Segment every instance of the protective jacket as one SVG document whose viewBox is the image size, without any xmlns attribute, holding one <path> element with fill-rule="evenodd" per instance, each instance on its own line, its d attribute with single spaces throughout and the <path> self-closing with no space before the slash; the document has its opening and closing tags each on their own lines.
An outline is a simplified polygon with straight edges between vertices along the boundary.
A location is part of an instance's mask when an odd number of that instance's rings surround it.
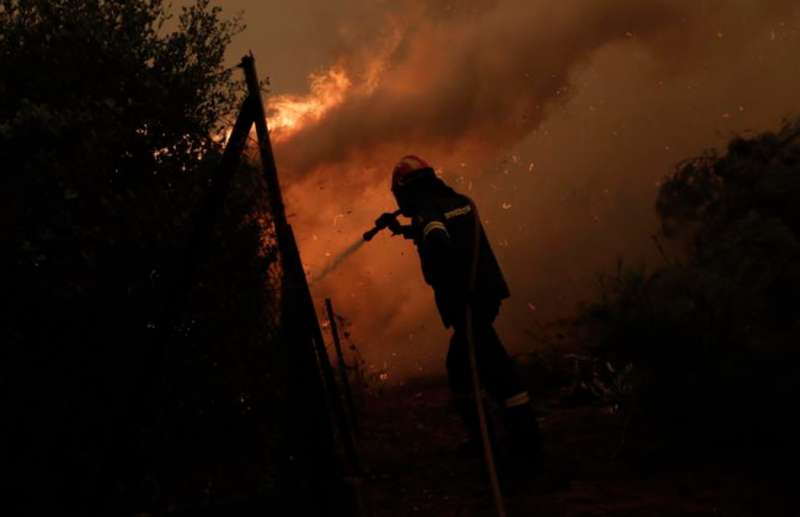
<svg viewBox="0 0 800 517">
<path fill-rule="evenodd" d="M 424 279 L 434 290 L 436 303 L 444 325 L 449 328 L 461 318 L 466 300 L 472 300 L 473 304 L 486 307 L 499 307 L 500 301 L 510 296 L 508 287 L 476 213 L 476 207 L 469 198 L 445 186 L 428 196 L 412 219 L 413 238 L 420 257 Z M 478 243 L 477 274 L 474 291 L 469 293 L 470 277 L 476 231 L 476 224 Z"/>
</svg>

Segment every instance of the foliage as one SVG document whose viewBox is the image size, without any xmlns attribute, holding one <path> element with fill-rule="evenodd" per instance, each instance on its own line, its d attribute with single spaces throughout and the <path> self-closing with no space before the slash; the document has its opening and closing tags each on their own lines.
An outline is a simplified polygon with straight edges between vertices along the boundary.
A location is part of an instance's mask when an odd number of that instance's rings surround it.
<svg viewBox="0 0 800 517">
<path fill-rule="evenodd" d="M 276 253 L 265 235 L 270 226 L 264 201 L 264 187 L 252 169 L 240 170 L 205 257 L 186 257 L 182 254 L 221 152 L 216 136 L 241 98 L 223 59 L 226 46 L 241 27 L 236 19 L 228 20 L 207 0 L 197 0 L 173 18 L 162 0 L 1 0 L 0 5 L 0 155 L 3 189 L 1 233 L 5 251 L 0 269 L 7 302 L 0 321 L 4 338 L 0 381 L 9 397 L 2 438 L 14 451 L 4 464 L 14 473 L 16 496 L 31 512 L 52 503 L 61 512 L 121 514 L 180 505 L 190 498 L 222 498 L 270 492 L 275 478 L 267 455 L 276 430 L 267 411 L 281 391 L 272 385 L 269 341 L 274 333 L 268 275 Z M 158 327 L 176 274 L 188 261 L 200 262 L 190 304 L 167 329 Z"/>
<path fill-rule="evenodd" d="M 674 447 L 706 451 L 714 445 L 740 453 L 774 447 L 796 447 L 793 437 L 798 432 L 791 409 L 800 393 L 800 221 L 800 123 L 792 123 L 778 132 L 733 140 L 723 156 L 712 152 L 680 164 L 661 186 L 656 206 L 666 234 L 686 250 L 686 256 L 653 270 L 620 265 L 615 275 L 602 277 L 600 298 L 584 309 L 580 322 L 597 357 L 614 365 L 633 363 L 635 396 L 628 400 L 627 410 L 641 426 L 652 429 Z"/>
</svg>

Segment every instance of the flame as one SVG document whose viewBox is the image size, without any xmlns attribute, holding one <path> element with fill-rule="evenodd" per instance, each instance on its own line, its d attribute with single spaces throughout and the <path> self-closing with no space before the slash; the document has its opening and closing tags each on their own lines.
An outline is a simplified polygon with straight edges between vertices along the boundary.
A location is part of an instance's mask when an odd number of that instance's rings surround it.
<svg viewBox="0 0 800 517">
<path fill-rule="evenodd" d="M 322 120 L 329 111 L 342 104 L 349 96 L 370 95 L 379 87 L 389 67 L 390 58 L 402 41 L 403 30 L 395 25 L 382 42 L 371 49 L 357 70 L 349 70 L 341 62 L 321 72 L 308 74 L 309 85 L 307 94 L 285 94 L 272 97 L 266 100 L 266 116 L 272 142 L 279 143 L 289 140 L 300 131 Z M 217 138 L 227 144 L 232 132 L 232 127 L 228 127 Z"/>
<path fill-rule="evenodd" d="M 347 72 L 341 66 L 334 66 L 327 71 L 309 76 L 310 92 L 306 95 L 293 95 L 289 94 L 277 96 L 268 101 L 267 119 L 273 141 L 280 141 L 288 139 L 307 125 L 315 123 L 322 119 L 328 111 L 340 104 L 345 100 L 353 84 Z"/>
</svg>

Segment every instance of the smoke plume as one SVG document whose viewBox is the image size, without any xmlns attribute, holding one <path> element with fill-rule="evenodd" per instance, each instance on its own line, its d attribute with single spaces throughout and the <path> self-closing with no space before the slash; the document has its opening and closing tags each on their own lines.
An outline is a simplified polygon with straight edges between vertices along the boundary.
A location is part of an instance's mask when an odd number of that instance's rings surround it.
<svg viewBox="0 0 800 517">
<path fill-rule="evenodd" d="M 313 74 L 308 91 L 268 99 L 278 162 L 284 183 L 289 185 L 288 206 L 310 276 L 315 277 L 319 269 L 368 228 L 380 213 L 395 208 L 387 186 L 392 165 L 400 156 L 413 152 L 433 163 L 447 183 L 475 198 L 512 290 L 498 325 L 514 351 L 531 348 L 527 331 L 544 320 L 567 313 L 591 291 L 595 272 L 613 265 L 619 256 L 633 261 L 658 259 L 649 236 L 658 228 L 651 208 L 659 180 L 680 160 L 723 143 L 735 132 L 773 128 L 798 108 L 798 10 L 791 1 L 706 0 L 702 1 L 617 0 L 600 2 L 531 0 L 447 2 L 412 0 L 392 4 L 350 0 L 327 20 L 329 65 Z M 421 281 L 414 249 L 408 242 L 381 235 L 313 286 L 316 296 L 332 296 L 339 311 L 353 320 L 352 334 L 372 363 L 405 373 L 440 367 L 447 339 L 436 314 L 430 291 Z"/>
</svg>

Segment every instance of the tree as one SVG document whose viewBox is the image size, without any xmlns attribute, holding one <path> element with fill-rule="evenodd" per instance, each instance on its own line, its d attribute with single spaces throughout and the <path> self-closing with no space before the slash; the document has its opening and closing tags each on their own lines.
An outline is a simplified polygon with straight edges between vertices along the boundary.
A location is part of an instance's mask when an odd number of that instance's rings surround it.
<svg viewBox="0 0 800 517">
<path fill-rule="evenodd" d="M 5 464 L 19 484 L 14 491 L 20 501 L 93 512 L 132 512 L 198 497 L 228 496 L 270 490 L 273 475 L 264 452 L 273 433 L 266 410 L 270 388 L 268 341 L 272 336 L 270 292 L 266 288 L 275 250 L 267 238 L 269 222 L 258 176 L 240 173 L 192 292 L 192 303 L 167 333 L 176 352 L 166 360 L 157 327 L 172 269 L 179 266 L 193 214 L 203 197 L 220 154 L 219 135 L 241 96 L 224 61 L 225 48 L 242 25 L 205 0 L 198 0 L 174 18 L 161 0 L 1 0 L 0 5 L 0 160 L 2 167 L 2 279 L 8 303 L 0 321 L 3 336 L 1 381 L 9 399 L 3 434 L 13 453 Z M 222 488 L 218 479 L 238 480 L 236 472 L 248 481 Z M 166 399 L 159 380 L 167 377 L 172 388 Z M 159 420 L 155 407 L 170 417 Z"/>
<path fill-rule="evenodd" d="M 630 408 L 639 422 L 647 422 L 678 450 L 706 455 L 712 450 L 735 451 L 736 456 L 785 461 L 800 454 L 797 437 L 799 431 L 791 410 L 800 392 L 800 347 L 800 204 L 800 122 L 796 121 L 775 132 L 731 140 L 725 153 L 710 152 L 680 164 L 661 186 L 656 205 L 665 235 L 682 244 L 685 255 L 649 272 L 623 268 L 606 283 L 602 298 L 588 307 L 581 320 L 590 331 L 588 340 L 602 359 L 617 364 L 633 364 L 636 375 L 635 404 Z"/>
</svg>

